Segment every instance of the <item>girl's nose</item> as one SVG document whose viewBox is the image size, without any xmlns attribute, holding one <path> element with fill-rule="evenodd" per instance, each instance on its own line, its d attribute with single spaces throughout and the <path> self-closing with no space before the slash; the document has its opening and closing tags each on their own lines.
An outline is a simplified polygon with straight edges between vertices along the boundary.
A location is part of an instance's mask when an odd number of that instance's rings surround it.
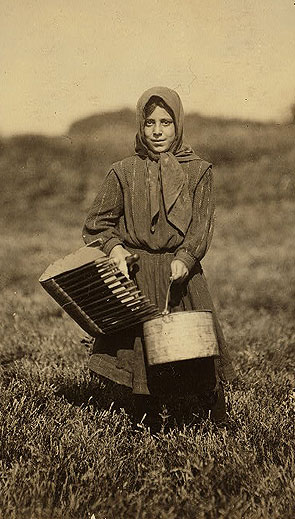
<svg viewBox="0 0 295 519">
<path fill-rule="evenodd" d="M 153 134 L 154 136 L 158 136 L 162 134 L 162 131 L 160 123 L 156 123 L 153 129 Z"/>
</svg>

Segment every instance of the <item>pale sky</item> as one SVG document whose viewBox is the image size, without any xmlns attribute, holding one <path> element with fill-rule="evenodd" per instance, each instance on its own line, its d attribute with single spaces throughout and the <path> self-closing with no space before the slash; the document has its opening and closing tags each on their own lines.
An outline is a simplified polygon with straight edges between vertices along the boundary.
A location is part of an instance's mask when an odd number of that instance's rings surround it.
<svg viewBox="0 0 295 519">
<path fill-rule="evenodd" d="M 124 107 L 134 107 L 138 98 L 144 90 L 152 86 L 168 86 L 177 90 L 182 98 L 186 112 L 194 111 L 207 115 L 281 121 L 287 118 L 290 105 L 295 99 L 295 2 L 287 0 L 169 0 L 56 0 L 0 0 L 0 135 L 10 135 L 14 133 L 35 132 L 54 134 L 64 133 L 74 120 L 97 112 Z"/>
</svg>

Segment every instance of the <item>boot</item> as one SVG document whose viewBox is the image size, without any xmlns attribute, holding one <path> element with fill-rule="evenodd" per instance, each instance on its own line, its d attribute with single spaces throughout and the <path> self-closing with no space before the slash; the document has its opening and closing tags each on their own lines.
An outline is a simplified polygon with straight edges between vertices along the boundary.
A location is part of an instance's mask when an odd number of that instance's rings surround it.
<svg viewBox="0 0 295 519">
<path fill-rule="evenodd" d="M 227 425 L 228 421 L 228 417 L 226 411 L 226 405 L 224 392 L 223 387 L 220 382 L 217 389 L 215 392 L 215 396 L 213 404 L 210 407 L 210 418 L 214 424 L 218 427 L 223 427 Z"/>
</svg>

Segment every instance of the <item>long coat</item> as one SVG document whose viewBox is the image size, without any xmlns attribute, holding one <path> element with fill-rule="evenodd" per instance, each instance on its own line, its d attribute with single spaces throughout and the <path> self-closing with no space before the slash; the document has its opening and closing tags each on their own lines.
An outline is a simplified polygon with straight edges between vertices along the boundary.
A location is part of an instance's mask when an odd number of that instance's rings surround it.
<svg viewBox="0 0 295 519">
<path fill-rule="evenodd" d="M 193 393 L 214 389 L 217 379 L 230 380 L 234 379 L 234 372 L 224 337 L 215 312 L 201 264 L 202 259 L 208 250 L 213 233 L 214 213 L 213 174 L 210 164 L 200 159 L 182 164 L 192 206 L 192 219 L 185 236 L 174 226 L 170 224 L 165 213 L 163 198 L 159 192 L 159 205 L 160 209 L 157 222 L 151 226 L 151 202 L 150 175 L 153 164 L 149 159 L 143 159 L 138 156 L 132 156 L 113 164 L 88 214 L 83 230 L 83 238 L 86 244 L 96 240 L 100 249 L 109 254 L 113 247 L 120 244 L 132 253 L 137 252 L 139 256 L 138 271 L 136 275 L 136 282 L 141 292 L 163 311 L 170 274 L 171 261 L 175 258 L 183 261 L 189 269 L 188 279 L 182 284 L 172 284 L 170 307 L 171 312 L 190 310 L 211 310 L 213 313 L 219 348 L 219 357 L 215 359 L 196 359 L 152 367 L 147 366 L 144 349 L 144 341 L 141 326 L 109 336 L 102 335 L 96 339 L 90 362 L 90 369 L 118 383 L 131 387 L 134 393 L 145 394 L 154 394 L 175 391 L 180 395 L 184 392 Z"/>
</svg>

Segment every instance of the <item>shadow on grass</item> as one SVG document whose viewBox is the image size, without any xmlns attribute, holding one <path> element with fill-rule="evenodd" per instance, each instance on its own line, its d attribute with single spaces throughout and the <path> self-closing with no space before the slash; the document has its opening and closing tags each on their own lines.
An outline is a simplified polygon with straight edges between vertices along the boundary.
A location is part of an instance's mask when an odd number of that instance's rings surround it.
<svg viewBox="0 0 295 519">
<path fill-rule="evenodd" d="M 184 426 L 199 425 L 204 419 L 208 418 L 208 400 L 197 396 L 189 395 L 178 397 L 168 395 L 154 396 L 133 394 L 130 388 L 115 383 L 109 380 L 102 380 L 96 375 L 91 373 L 90 378 L 79 383 L 75 382 L 60 385 L 56 392 L 56 395 L 63 398 L 72 405 L 85 407 L 90 406 L 98 411 L 102 411 L 111 410 L 119 413 L 123 410 L 129 417 L 134 427 L 141 423 L 150 428 L 151 432 L 166 431 L 171 430 L 171 428 Z"/>
</svg>

